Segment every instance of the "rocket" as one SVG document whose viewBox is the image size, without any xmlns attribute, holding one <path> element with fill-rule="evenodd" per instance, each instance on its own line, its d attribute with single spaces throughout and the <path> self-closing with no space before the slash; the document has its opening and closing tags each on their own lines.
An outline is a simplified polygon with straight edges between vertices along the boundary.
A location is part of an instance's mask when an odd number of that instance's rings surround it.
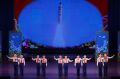
<svg viewBox="0 0 120 79">
<path fill-rule="evenodd" d="M 62 18 L 62 2 L 63 1 L 59 0 L 58 11 L 58 24 L 61 24 Z"/>
</svg>

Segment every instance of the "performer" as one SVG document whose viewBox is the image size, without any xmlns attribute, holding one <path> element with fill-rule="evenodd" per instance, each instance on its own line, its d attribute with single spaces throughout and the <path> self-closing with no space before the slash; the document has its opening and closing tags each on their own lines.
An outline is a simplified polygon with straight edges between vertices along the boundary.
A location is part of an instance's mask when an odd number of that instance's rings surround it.
<svg viewBox="0 0 120 79">
<path fill-rule="evenodd" d="M 108 60 L 114 57 L 114 55 L 110 57 L 106 54 L 108 53 L 104 53 L 104 76 L 107 76 L 108 70 Z"/>
<path fill-rule="evenodd" d="M 17 54 L 13 54 L 15 55 L 13 57 L 9 57 L 7 56 L 10 60 L 11 58 L 13 62 L 14 72 L 14 76 L 18 76 L 18 59 Z"/>
<path fill-rule="evenodd" d="M 47 62 L 47 57 L 46 59 L 45 55 L 43 55 L 41 60 L 42 62 L 42 71 L 44 78 L 46 76 L 46 72 Z"/>
<path fill-rule="evenodd" d="M 73 60 L 70 60 L 66 55 L 63 60 L 64 66 L 64 75 L 67 76 L 68 76 L 68 66 L 69 62 L 73 62 Z"/>
<path fill-rule="evenodd" d="M 41 58 L 40 59 L 39 55 L 37 55 L 36 58 L 32 58 L 32 60 L 36 62 L 36 70 L 37 76 L 40 76 L 40 70 Z"/>
<path fill-rule="evenodd" d="M 23 55 L 20 55 L 20 59 L 19 57 L 18 60 L 20 62 L 18 62 L 20 69 L 20 75 L 23 76 L 24 76 L 24 72 L 25 60 L 23 57 Z"/>
<path fill-rule="evenodd" d="M 82 60 L 79 55 L 75 58 L 74 66 L 75 65 L 77 73 L 77 76 L 80 76 L 80 68 L 82 64 L 81 60 L 82 62 Z"/>
<path fill-rule="evenodd" d="M 86 72 L 87 66 L 88 59 L 89 60 L 91 60 L 91 58 L 87 58 L 85 54 L 82 59 L 83 67 L 83 75 L 86 76 L 87 70 Z"/>
<path fill-rule="evenodd" d="M 59 55 L 59 58 L 56 58 L 54 55 L 54 58 L 57 62 L 58 60 L 58 70 L 59 76 L 62 76 L 63 70 L 62 66 L 63 68 L 63 59 L 61 55 Z"/>
<path fill-rule="evenodd" d="M 102 68 L 104 65 L 103 58 L 101 54 L 98 54 L 97 63 L 98 69 L 99 77 L 102 77 Z"/>
</svg>

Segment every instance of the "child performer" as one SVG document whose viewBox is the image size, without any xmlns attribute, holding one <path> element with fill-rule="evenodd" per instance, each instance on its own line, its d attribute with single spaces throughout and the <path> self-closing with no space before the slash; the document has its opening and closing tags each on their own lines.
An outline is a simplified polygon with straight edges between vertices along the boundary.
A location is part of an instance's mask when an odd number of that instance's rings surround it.
<svg viewBox="0 0 120 79">
<path fill-rule="evenodd" d="M 104 53 L 104 76 L 107 76 L 108 70 L 108 60 L 114 57 L 114 55 L 110 57 L 106 54 L 108 53 Z"/>
<path fill-rule="evenodd" d="M 10 57 L 6 56 L 10 59 L 12 59 L 14 70 L 14 76 L 18 76 L 18 59 L 17 54 L 13 54 L 15 55 L 12 57 Z"/>
<path fill-rule="evenodd" d="M 44 78 L 46 76 L 46 72 L 47 62 L 47 57 L 46 59 L 45 55 L 43 55 L 41 60 L 42 62 L 42 71 Z"/>
<path fill-rule="evenodd" d="M 98 69 L 99 77 L 102 77 L 102 68 L 104 65 L 103 58 L 101 54 L 98 54 L 97 63 Z"/>
<path fill-rule="evenodd" d="M 54 55 L 54 60 L 58 61 L 58 69 L 59 77 L 62 76 L 63 70 L 63 59 L 61 55 L 59 55 L 59 58 L 55 58 L 55 57 Z"/>
<path fill-rule="evenodd" d="M 74 66 L 75 65 L 77 73 L 77 76 L 80 76 L 80 68 L 82 64 L 82 60 L 79 55 L 75 58 Z"/>
<path fill-rule="evenodd" d="M 66 55 L 63 60 L 64 66 L 64 75 L 67 76 L 68 76 L 68 66 L 69 62 L 72 62 L 74 60 L 70 60 Z"/>
<path fill-rule="evenodd" d="M 85 54 L 82 59 L 83 67 L 83 74 L 85 77 L 87 72 L 86 69 L 87 71 L 87 66 L 88 60 L 92 59 L 91 58 L 87 58 Z"/>
<path fill-rule="evenodd" d="M 39 55 L 37 55 L 36 58 L 32 58 L 32 60 L 36 62 L 36 70 L 37 76 L 40 76 L 40 70 L 41 58 L 40 59 Z"/>
<path fill-rule="evenodd" d="M 25 60 L 23 57 L 23 55 L 20 55 L 20 58 L 18 58 L 20 70 L 20 75 L 23 76 L 24 76 L 24 72 Z"/>
</svg>

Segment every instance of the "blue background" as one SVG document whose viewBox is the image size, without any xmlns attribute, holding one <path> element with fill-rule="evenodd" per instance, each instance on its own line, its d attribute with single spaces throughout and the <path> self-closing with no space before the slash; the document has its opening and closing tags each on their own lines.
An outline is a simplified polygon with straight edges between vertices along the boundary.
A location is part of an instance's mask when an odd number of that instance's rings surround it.
<svg viewBox="0 0 120 79">
<path fill-rule="evenodd" d="M 29 39 L 34 42 L 38 44 L 42 44 L 46 46 L 61 47 L 70 47 L 79 45 L 83 43 L 95 40 L 96 32 L 102 29 L 103 24 L 102 21 L 102 16 L 97 8 L 93 5 L 85 0 L 62 0 L 62 23 L 60 24 L 58 24 L 58 0 L 33 0 L 33 2 L 27 5 L 21 12 L 19 16 L 18 22 L 20 30 L 21 30 L 23 38 L 25 39 Z"/>
</svg>

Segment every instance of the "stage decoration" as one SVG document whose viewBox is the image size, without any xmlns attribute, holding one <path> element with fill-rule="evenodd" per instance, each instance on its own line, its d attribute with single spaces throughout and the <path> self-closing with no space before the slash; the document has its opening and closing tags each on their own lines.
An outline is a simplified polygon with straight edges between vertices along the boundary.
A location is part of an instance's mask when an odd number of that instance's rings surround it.
<svg viewBox="0 0 120 79">
<path fill-rule="evenodd" d="M 97 33 L 96 40 L 96 53 L 108 53 L 108 38 L 109 40 L 108 32 L 103 32 L 101 31 Z"/>
<path fill-rule="evenodd" d="M 21 33 L 19 32 L 10 31 L 9 34 L 9 53 L 15 53 L 13 52 L 20 53 L 21 53 L 22 39 L 21 41 L 22 36 L 21 38 Z"/>
</svg>

